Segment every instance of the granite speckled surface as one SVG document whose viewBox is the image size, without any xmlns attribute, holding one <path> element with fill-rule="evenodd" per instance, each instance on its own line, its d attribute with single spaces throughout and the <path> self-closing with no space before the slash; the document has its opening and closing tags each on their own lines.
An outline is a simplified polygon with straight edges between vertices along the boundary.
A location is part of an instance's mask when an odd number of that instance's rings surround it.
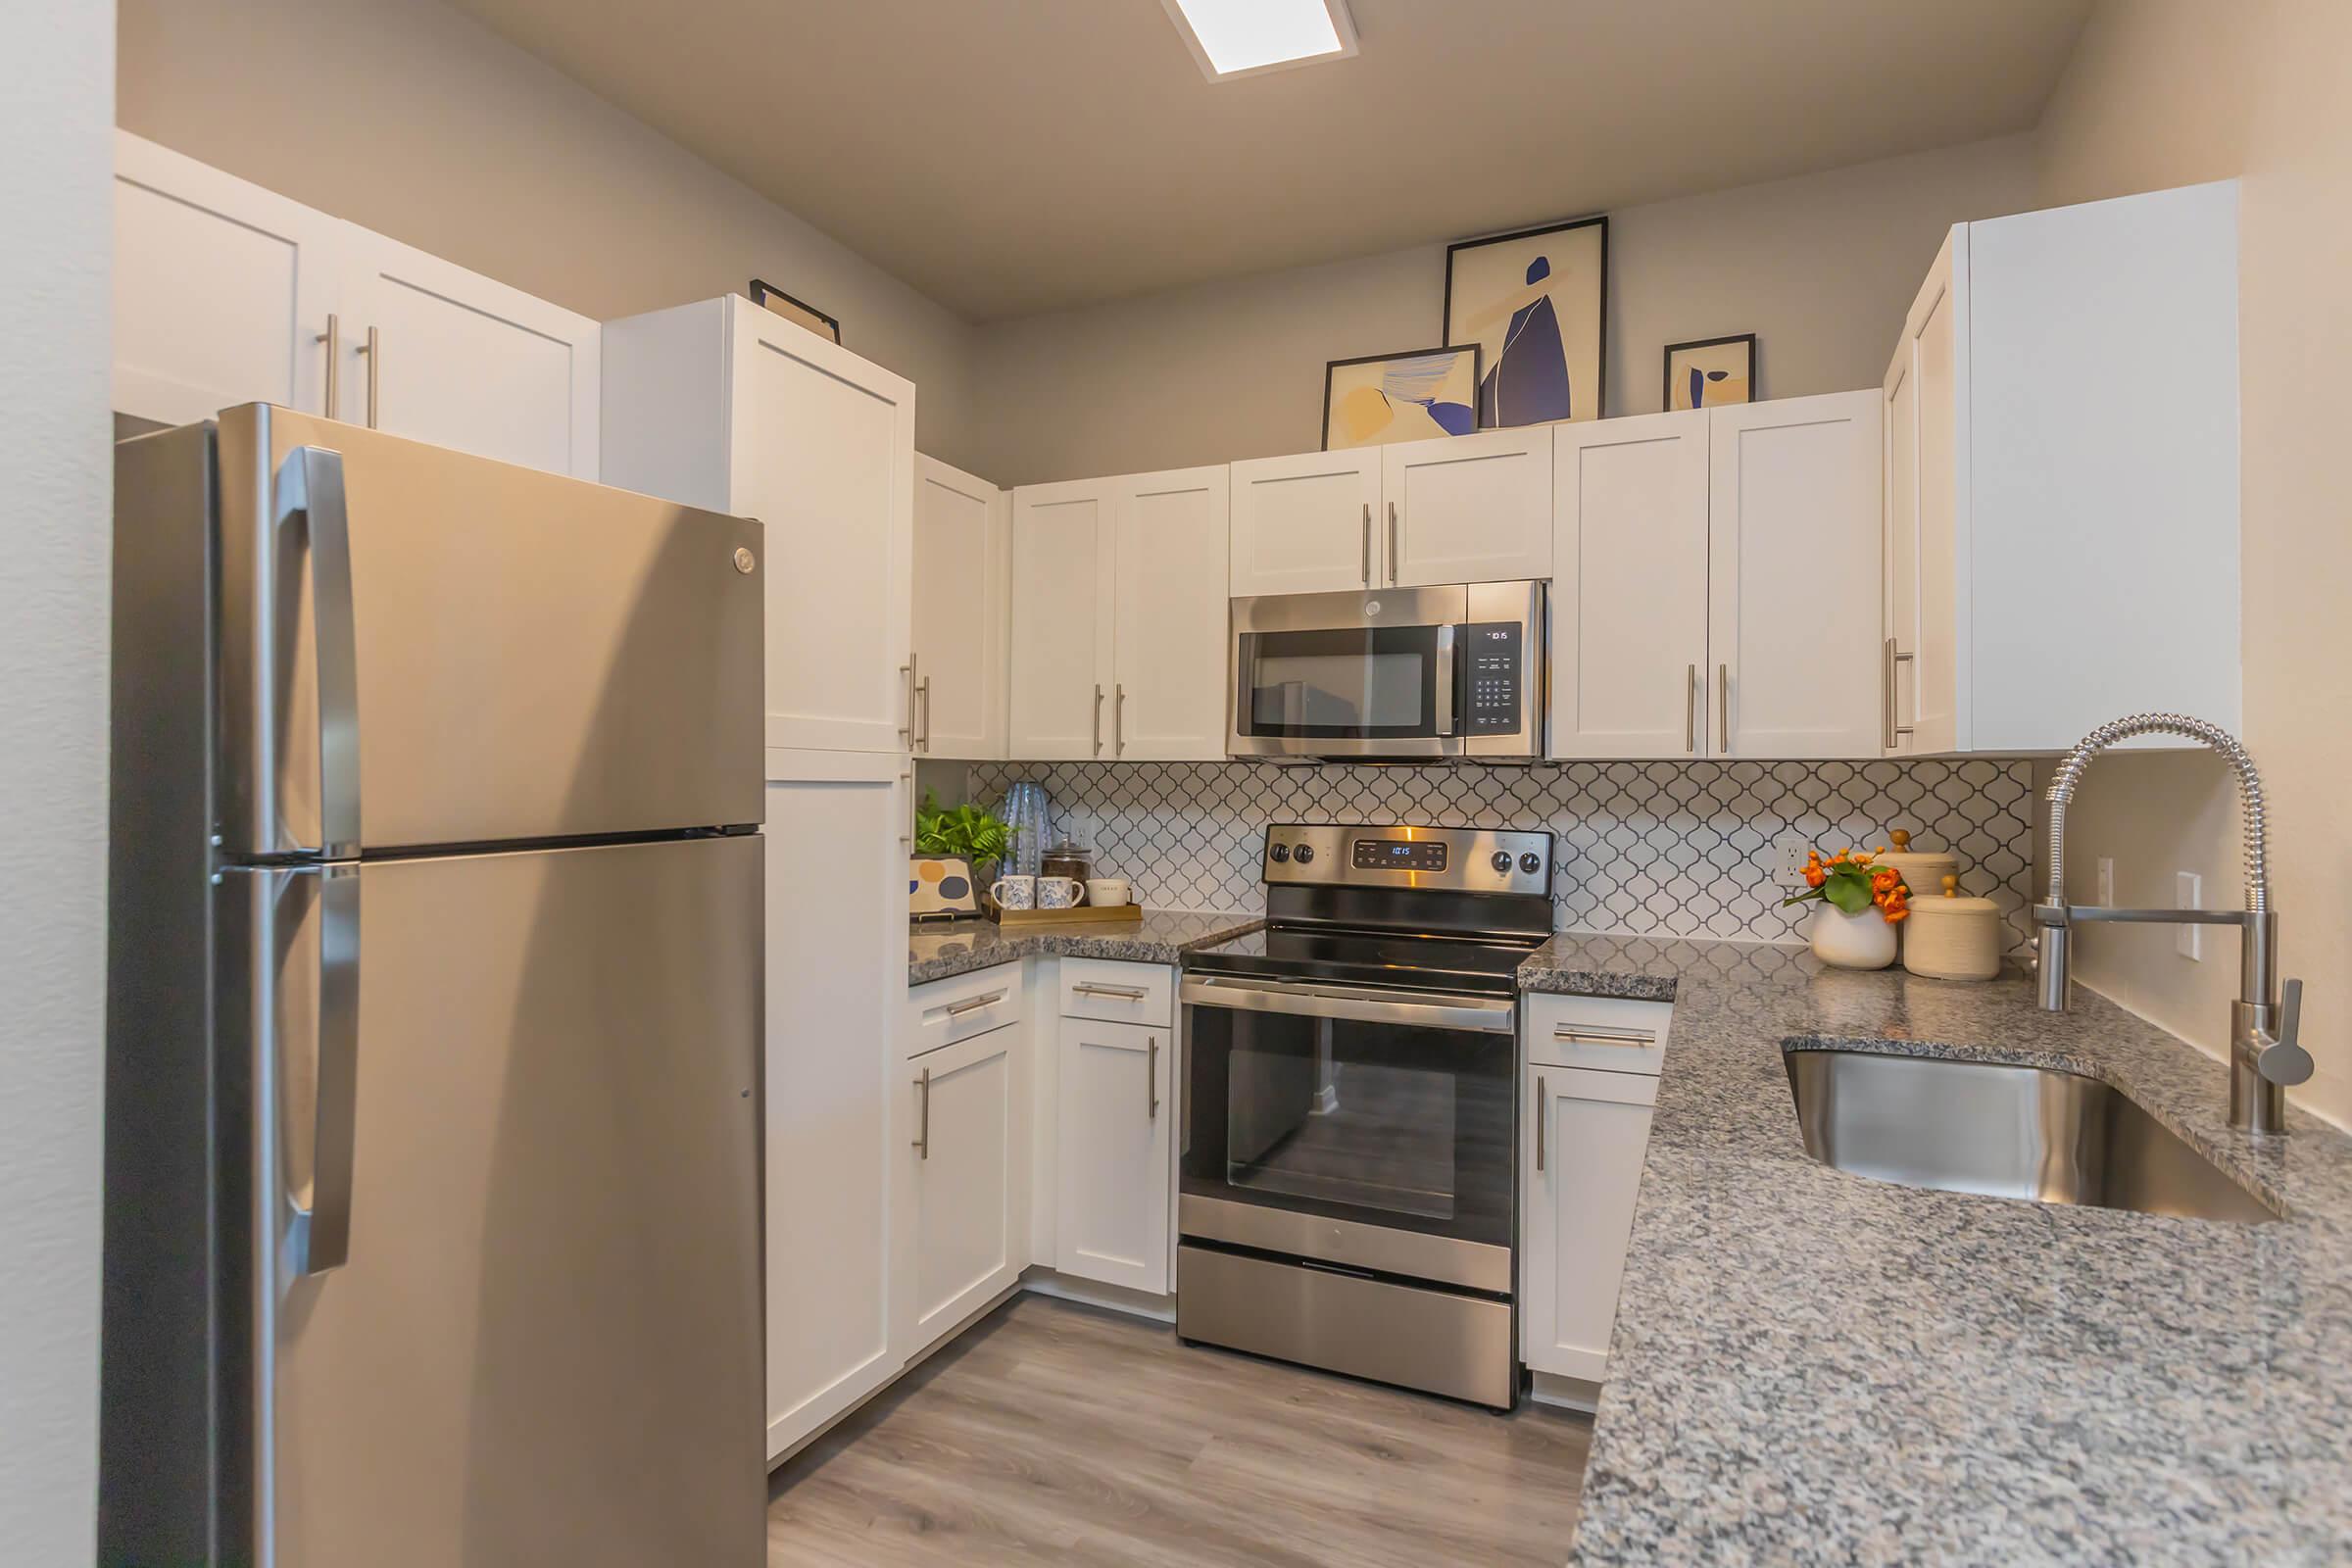
<svg viewBox="0 0 2352 1568">
<path fill-rule="evenodd" d="M 1111 959 L 1174 965 L 1184 950 L 1225 940 L 1263 926 L 1262 915 L 1147 909 L 1140 923 L 1077 924 L 1009 934 L 991 921 L 976 919 L 909 926 L 908 985 L 918 985 L 1037 956 Z"/>
<path fill-rule="evenodd" d="M 1979 984 L 1824 970 L 1802 949 L 1561 935 L 1520 971 L 1527 989 L 1654 997 L 1670 986 L 1678 1007 L 1661 1079 L 1574 1549 L 1577 1564 L 2330 1564 L 2352 1562 L 2352 1139 L 2297 1112 L 2291 1138 L 2263 1144 L 2228 1128 L 2225 1067 L 2078 987 L 2073 1012 L 2042 1014 L 2020 975 Z M 2058 1066 L 2106 1078 L 2288 1215 L 2281 1223 L 2245 1226 L 1917 1190 L 1850 1175 L 1811 1161 L 1801 1147 L 1782 1058 L 1785 1043 Z"/>
</svg>

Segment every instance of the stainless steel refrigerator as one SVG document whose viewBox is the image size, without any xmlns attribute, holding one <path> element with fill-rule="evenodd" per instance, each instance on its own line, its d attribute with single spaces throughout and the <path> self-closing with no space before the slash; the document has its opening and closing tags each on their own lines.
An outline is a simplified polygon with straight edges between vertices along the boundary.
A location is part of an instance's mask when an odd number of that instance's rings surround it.
<svg viewBox="0 0 2352 1568">
<path fill-rule="evenodd" d="M 762 543 L 760 525 L 258 405 L 118 447 L 100 1563 L 280 1568 L 746 1567 L 765 1560 L 758 1080 L 762 1009 Z"/>
</svg>

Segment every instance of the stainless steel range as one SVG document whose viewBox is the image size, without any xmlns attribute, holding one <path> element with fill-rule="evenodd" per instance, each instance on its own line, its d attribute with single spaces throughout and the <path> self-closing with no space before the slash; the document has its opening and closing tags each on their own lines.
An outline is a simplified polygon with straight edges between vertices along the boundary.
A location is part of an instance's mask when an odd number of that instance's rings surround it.
<svg viewBox="0 0 2352 1568">
<path fill-rule="evenodd" d="M 1185 956 L 1182 990 L 1186 1083 L 1179 1208 L 1178 1327 L 1179 1336 L 1509 1409 L 1517 1396 L 1512 1259 L 1515 1129 L 1516 967 L 1550 935 L 1551 833 L 1420 827 L 1274 824 L 1261 858 L 1269 926 Z"/>
</svg>

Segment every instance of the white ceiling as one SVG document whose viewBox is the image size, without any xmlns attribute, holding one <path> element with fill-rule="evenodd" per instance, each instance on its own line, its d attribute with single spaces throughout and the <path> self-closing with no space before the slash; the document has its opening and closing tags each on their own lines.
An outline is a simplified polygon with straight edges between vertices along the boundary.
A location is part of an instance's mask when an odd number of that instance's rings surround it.
<svg viewBox="0 0 2352 1568">
<path fill-rule="evenodd" d="M 2090 0 L 1350 0 L 1362 41 L 1359 58 L 1220 83 L 1206 82 L 1157 0 L 454 0 L 499 31 L 965 317 L 981 321 L 1138 293 L 1204 278 L 1360 255 L 1872 160 L 2029 128 L 2053 85 Z"/>
</svg>

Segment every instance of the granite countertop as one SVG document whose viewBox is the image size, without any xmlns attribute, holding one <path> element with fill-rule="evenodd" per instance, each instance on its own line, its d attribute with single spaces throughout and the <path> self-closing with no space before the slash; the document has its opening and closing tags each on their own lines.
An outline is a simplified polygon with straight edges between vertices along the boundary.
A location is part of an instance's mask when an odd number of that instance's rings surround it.
<svg viewBox="0 0 2352 1568">
<path fill-rule="evenodd" d="M 908 985 L 917 985 L 1038 956 L 1111 959 L 1174 965 L 1183 951 L 1219 942 L 1263 926 L 1263 917 L 1243 913 L 1146 910 L 1140 922 L 1083 923 L 1008 933 L 985 918 L 910 925 Z"/>
<path fill-rule="evenodd" d="M 1804 949 L 1561 935 L 1520 969 L 1525 990 L 1665 998 L 1676 1001 L 1575 1542 L 1577 1564 L 2324 1564 L 2352 1560 L 2352 1137 L 2294 1111 L 2290 1138 L 2265 1146 L 2228 1129 L 2225 1066 L 2078 987 L 2071 1013 L 2043 1014 L 2022 976 L 1976 984 L 1822 969 Z M 1781 1054 L 1784 1041 L 2060 1067 L 2106 1078 L 2288 1216 L 2249 1226 L 1919 1190 L 1856 1177 L 1811 1161 L 1802 1150 Z"/>
</svg>

